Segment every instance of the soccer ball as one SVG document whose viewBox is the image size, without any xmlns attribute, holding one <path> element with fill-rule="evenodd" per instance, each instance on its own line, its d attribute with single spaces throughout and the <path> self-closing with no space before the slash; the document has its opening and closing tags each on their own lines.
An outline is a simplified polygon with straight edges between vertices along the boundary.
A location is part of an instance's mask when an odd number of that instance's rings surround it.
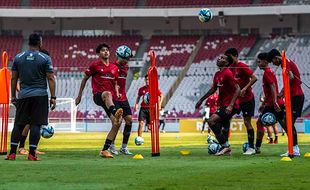
<svg viewBox="0 0 310 190">
<path fill-rule="evenodd" d="M 198 14 L 198 17 L 200 21 L 204 23 L 204 22 L 208 22 L 212 20 L 213 16 L 213 12 L 209 9 L 208 8 L 204 8 L 200 10 Z"/>
<path fill-rule="evenodd" d="M 208 135 L 207 142 L 210 144 L 217 143 L 218 145 L 218 143 L 217 139 L 213 136 L 212 135 Z"/>
<path fill-rule="evenodd" d="M 138 146 L 142 145 L 144 143 L 144 139 L 141 137 L 139 136 L 135 138 L 135 144 Z"/>
<path fill-rule="evenodd" d="M 216 154 L 218 151 L 219 153 L 219 151 L 221 147 L 221 145 L 217 143 L 212 143 L 214 144 L 209 144 L 208 147 L 208 153 L 211 154 Z"/>
<path fill-rule="evenodd" d="M 260 118 L 261 121 L 264 126 L 271 126 L 275 124 L 277 122 L 276 119 L 275 115 L 273 113 L 267 112 L 268 113 L 264 113 Z"/>
<path fill-rule="evenodd" d="M 41 128 L 40 133 L 43 138 L 48 138 L 52 137 L 54 133 L 54 129 L 53 126 L 49 125 L 42 125 Z"/>
<path fill-rule="evenodd" d="M 143 100 L 144 104 L 149 105 L 149 98 L 150 100 L 149 96 L 149 92 L 148 92 L 143 96 Z"/>
<path fill-rule="evenodd" d="M 246 142 L 242 145 L 242 149 L 244 153 L 245 152 L 249 149 L 249 144 L 250 143 Z"/>
<path fill-rule="evenodd" d="M 128 59 L 132 57 L 132 51 L 128 46 L 124 45 L 120 46 L 116 49 L 116 56 L 119 58 L 124 59 Z"/>
</svg>

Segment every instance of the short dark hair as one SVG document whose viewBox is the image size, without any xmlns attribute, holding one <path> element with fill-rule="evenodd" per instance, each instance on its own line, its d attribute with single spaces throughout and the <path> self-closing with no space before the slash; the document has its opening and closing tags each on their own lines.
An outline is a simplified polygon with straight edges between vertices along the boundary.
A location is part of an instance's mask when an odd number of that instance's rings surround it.
<svg viewBox="0 0 310 190">
<path fill-rule="evenodd" d="M 108 49 L 109 51 L 110 47 L 108 44 L 104 43 L 101 44 L 99 44 L 96 49 L 96 53 L 100 53 L 101 49 L 104 47 Z"/>
<path fill-rule="evenodd" d="M 42 36 L 41 35 L 36 33 L 32 33 L 31 35 L 30 33 L 29 40 L 28 44 L 31 46 L 39 46 L 41 41 Z"/>
<path fill-rule="evenodd" d="M 263 52 L 265 53 L 259 53 L 257 56 L 258 59 L 268 61 L 268 53 Z"/>
<path fill-rule="evenodd" d="M 272 49 L 272 50 L 268 52 L 268 62 L 271 62 L 273 58 L 277 56 L 281 56 L 280 52 L 276 49 Z"/>
<path fill-rule="evenodd" d="M 224 54 L 227 55 L 231 55 L 235 57 L 238 57 L 238 50 L 235 48 L 230 48 L 226 50 Z"/>
<path fill-rule="evenodd" d="M 148 74 L 146 74 L 144 78 L 146 78 L 144 79 L 148 78 Z"/>
<path fill-rule="evenodd" d="M 49 56 L 50 56 L 49 52 L 45 49 L 40 49 L 39 51 Z"/>
</svg>

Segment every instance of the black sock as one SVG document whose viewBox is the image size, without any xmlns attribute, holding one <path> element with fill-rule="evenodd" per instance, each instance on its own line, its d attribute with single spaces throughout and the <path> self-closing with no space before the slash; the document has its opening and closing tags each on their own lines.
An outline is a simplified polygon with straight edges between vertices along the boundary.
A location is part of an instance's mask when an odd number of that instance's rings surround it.
<svg viewBox="0 0 310 190">
<path fill-rule="evenodd" d="M 262 143 L 262 139 L 256 139 L 256 148 L 260 148 Z"/>
<path fill-rule="evenodd" d="M 106 139 L 105 143 L 102 150 L 105 151 L 103 150 L 108 150 L 111 145 L 113 141 L 109 139 Z"/>
<path fill-rule="evenodd" d="M 113 105 L 109 107 L 109 112 L 114 116 L 116 112 L 116 107 Z"/>
<path fill-rule="evenodd" d="M 10 146 L 11 144 L 10 154 L 14 153 L 15 154 L 16 154 L 17 148 L 22 135 L 22 132 L 25 126 L 26 125 L 20 125 L 14 124 L 14 125 L 11 135 L 11 142 Z"/>
<path fill-rule="evenodd" d="M 132 125 L 133 124 L 126 124 L 124 128 L 123 135 L 123 142 L 121 143 L 125 144 L 128 144 L 129 139 L 131 131 Z"/>
<path fill-rule="evenodd" d="M 250 148 L 254 148 L 254 129 L 249 129 L 247 130 L 248 138 L 249 146 Z"/>
<path fill-rule="evenodd" d="M 30 129 L 29 146 L 29 154 L 33 155 L 31 156 L 36 156 L 36 153 L 35 152 L 40 139 L 40 126 L 36 125 L 32 125 Z"/>
<path fill-rule="evenodd" d="M 24 148 L 25 146 L 25 142 L 27 138 L 27 136 L 22 135 L 19 143 L 19 148 Z"/>
<path fill-rule="evenodd" d="M 298 144 L 297 132 L 295 126 L 293 126 L 293 146 L 299 145 Z"/>
<path fill-rule="evenodd" d="M 279 140 L 278 139 L 278 136 L 276 134 L 275 136 L 275 141 Z"/>
</svg>

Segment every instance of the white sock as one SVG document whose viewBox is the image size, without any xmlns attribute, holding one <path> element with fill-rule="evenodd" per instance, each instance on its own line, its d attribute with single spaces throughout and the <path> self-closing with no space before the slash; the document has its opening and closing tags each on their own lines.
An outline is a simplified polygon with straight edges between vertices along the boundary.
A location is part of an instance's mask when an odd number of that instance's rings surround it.
<svg viewBox="0 0 310 190">
<path fill-rule="evenodd" d="M 122 148 L 126 148 L 127 146 L 127 144 L 122 144 Z"/>
</svg>

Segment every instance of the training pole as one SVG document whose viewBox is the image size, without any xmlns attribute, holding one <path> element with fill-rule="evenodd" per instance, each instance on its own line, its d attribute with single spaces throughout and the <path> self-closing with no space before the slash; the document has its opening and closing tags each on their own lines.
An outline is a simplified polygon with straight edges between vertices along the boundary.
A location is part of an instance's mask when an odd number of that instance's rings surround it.
<svg viewBox="0 0 310 190">
<path fill-rule="evenodd" d="M 0 71 L 0 100 L 1 120 L 1 133 L 0 150 L 0 154 L 3 155 L 7 154 L 7 143 L 8 129 L 8 125 L 9 105 L 9 93 L 10 87 L 9 89 L 10 74 L 8 68 L 8 55 L 6 51 L 5 50 L 2 54 L 2 68 Z"/>
<path fill-rule="evenodd" d="M 293 143 L 292 124 L 292 120 L 291 103 L 290 84 L 289 76 L 287 68 L 287 65 L 285 51 L 282 51 L 282 72 L 283 78 L 284 90 L 286 113 L 286 122 L 288 141 L 288 151 L 289 157 L 293 158 Z"/>
<path fill-rule="evenodd" d="M 159 145 L 159 115 L 158 98 L 159 94 L 158 93 L 158 76 L 156 66 L 155 68 L 156 62 L 156 58 L 155 54 L 153 50 L 149 50 L 150 60 L 150 66 L 148 70 L 149 84 L 150 105 L 150 118 L 151 132 L 152 152 L 152 156 L 160 156 Z"/>
</svg>

